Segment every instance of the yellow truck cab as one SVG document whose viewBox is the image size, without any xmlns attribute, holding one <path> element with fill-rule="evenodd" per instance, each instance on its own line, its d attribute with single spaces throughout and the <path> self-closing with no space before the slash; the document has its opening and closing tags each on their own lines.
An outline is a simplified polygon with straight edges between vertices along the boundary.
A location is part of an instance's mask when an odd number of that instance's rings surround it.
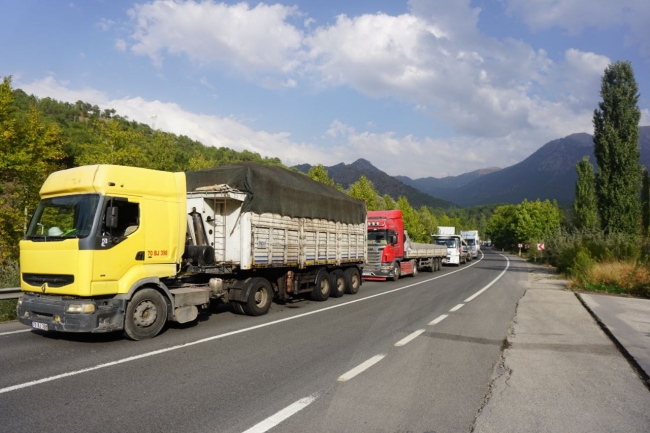
<svg viewBox="0 0 650 433">
<path fill-rule="evenodd" d="M 55 172 L 49 176 L 40 191 L 41 199 L 32 218 L 25 237 L 20 243 L 21 288 L 24 294 L 18 307 L 19 321 L 37 329 L 76 332 L 104 332 L 122 329 L 128 303 L 136 289 L 148 286 L 153 290 L 165 290 L 158 279 L 176 274 L 182 257 L 186 234 L 185 195 L 185 175 L 123 166 L 93 165 Z M 172 308 L 157 308 L 151 300 L 134 307 L 139 311 L 129 312 L 138 316 L 143 330 L 154 314 L 172 314 Z M 138 340 L 137 320 L 136 328 L 125 330 Z"/>
</svg>

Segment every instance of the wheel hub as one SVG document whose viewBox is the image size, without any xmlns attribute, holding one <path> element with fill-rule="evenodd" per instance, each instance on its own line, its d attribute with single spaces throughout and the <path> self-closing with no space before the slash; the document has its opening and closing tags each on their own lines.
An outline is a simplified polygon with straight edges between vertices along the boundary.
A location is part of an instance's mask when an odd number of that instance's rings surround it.
<svg viewBox="0 0 650 433">
<path fill-rule="evenodd" d="M 155 303 L 149 300 L 141 302 L 135 309 L 134 312 L 134 322 L 137 326 L 142 327 L 147 327 L 152 325 L 156 321 L 157 315 L 157 309 Z"/>
</svg>

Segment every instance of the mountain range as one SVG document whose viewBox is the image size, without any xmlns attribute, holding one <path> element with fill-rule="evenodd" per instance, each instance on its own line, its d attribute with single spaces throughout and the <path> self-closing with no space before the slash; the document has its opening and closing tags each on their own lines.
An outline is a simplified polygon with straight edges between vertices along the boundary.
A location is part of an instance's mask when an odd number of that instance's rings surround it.
<svg viewBox="0 0 650 433">
<path fill-rule="evenodd" d="M 363 174 L 370 179 L 381 194 L 388 194 L 395 199 L 400 195 L 405 195 L 413 206 L 427 205 L 434 207 L 447 207 L 452 206 L 451 202 L 464 207 L 498 203 L 519 203 L 525 199 L 531 200 L 542 199 L 557 200 L 561 207 L 569 207 L 574 199 L 575 183 L 577 179 L 575 165 L 583 156 L 588 155 L 595 168 L 596 163 L 593 151 L 593 136 L 586 133 L 577 133 L 547 143 L 521 162 L 505 168 L 491 167 L 455 176 L 440 178 L 430 177 L 414 179 L 404 176 L 392 177 L 373 166 L 369 161 L 361 159 L 349 165 L 340 164 L 327 168 L 330 177 L 347 187 Z M 650 126 L 639 127 L 640 164 L 650 169 Z M 300 170 L 306 172 L 312 166 L 306 165 L 296 166 Z"/>
</svg>

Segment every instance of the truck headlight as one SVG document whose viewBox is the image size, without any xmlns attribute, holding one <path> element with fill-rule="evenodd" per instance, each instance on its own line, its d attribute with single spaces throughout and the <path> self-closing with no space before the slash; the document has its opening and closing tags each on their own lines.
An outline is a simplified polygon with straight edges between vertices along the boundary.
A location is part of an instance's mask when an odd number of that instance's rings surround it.
<svg viewBox="0 0 650 433">
<path fill-rule="evenodd" d="M 66 308 L 66 313 L 94 313 L 96 309 L 95 304 L 93 303 L 83 303 L 79 304 L 69 304 Z"/>
</svg>

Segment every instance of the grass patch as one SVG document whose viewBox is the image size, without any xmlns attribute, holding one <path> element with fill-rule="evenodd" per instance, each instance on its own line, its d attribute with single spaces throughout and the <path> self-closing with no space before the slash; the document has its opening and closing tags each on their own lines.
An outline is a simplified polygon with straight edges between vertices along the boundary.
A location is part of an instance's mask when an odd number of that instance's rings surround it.
<svg viewBox="0 0 650 433">
<path fill-rule="evenodd" d="M 614 286 L 610 286 L 602 284 L 586 284 L 584 289 L 588 291 L 594 291 L 626 295 L 628 292 L 627 290 L 619 287 Z"/>
<path fill-rule="evenodd" d="M 17 299 L 11 299 L 7 300 L 0 300 L 0 322 L 4 322 L 18 319 L 17 318 L 16 313 Z"/>
<path fill-rule="evenodd" d="M 572 275 L 570 285 L 575 288 L 593 291 L 597 291 L 650 298 L 650 271 L 647 267 L 632 261 L 609 261 L 607 262 L 585 264 L 576 275 Z"/>
</svg>

